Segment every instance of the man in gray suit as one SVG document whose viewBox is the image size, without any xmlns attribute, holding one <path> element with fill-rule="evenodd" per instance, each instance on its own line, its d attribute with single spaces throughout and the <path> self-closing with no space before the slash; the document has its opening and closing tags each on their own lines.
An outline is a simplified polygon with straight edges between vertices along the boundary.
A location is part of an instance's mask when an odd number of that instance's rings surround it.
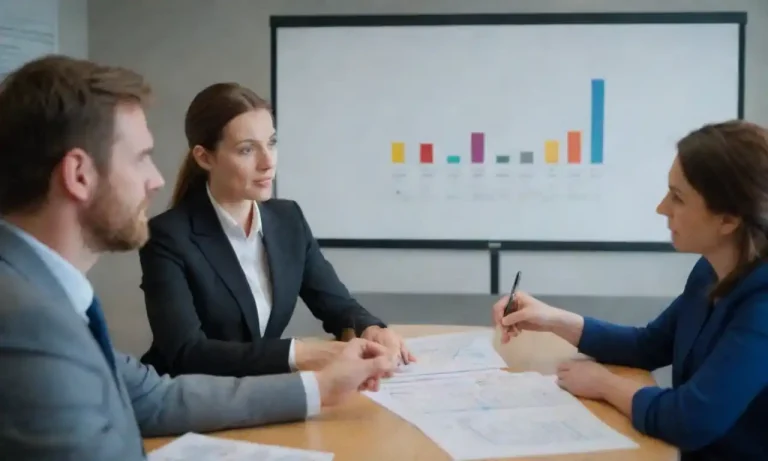
<svg viewBox="0 0 768 461">
<path fill-rule="evenodd" d="M 0 87 L 0 458 L 12 460 L 134 461 L 144 459 L 142 436 L 174 435 L 190 431 L 200 432 L 305 419 L 361 389 L 376 389 L 380 378 L 389 374 L 393 365 L 382 346 L 356 339 L 341 353 L 316 372 L 241 378 L 188 375 L 172 379 L 112 349 L 99 301 L 85 275 L 102 252 L 134 250 L 147 240 L 147 209 L 150 196 L 164 184 L 151 156 L 153 142 L 143 111 L 150 90 L 140 75 L 128 70 L 54 55 L 29 63 L 8 76 Z"/>
</svg>

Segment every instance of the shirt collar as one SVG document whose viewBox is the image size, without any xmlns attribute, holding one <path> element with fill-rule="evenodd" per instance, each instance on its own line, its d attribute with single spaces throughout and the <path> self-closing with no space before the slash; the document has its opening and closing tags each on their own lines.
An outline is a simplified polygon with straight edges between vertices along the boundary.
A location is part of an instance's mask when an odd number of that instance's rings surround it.
<svg viewBox="0 0 768 461">
<path fill-rule="evenodd" d="M 86 276 L 58 253 L 22 229 L 0 218 L 0 224 L 26 242 L 31 247 L 60 283 L 76 313 L 88 321 L 86 312 L 93 300 L 94 292 L 92 285 Z"/>
<path fill-rule="evenodd" d="M 206 184 L 206 191 L 214 209 L 226 233 L 230 235 L 236 235 L 242 238 L 245 238 L 245 233 L 243 229 L 236 221 L 214 198 L 207 183 Z M 251 230 L 249 238 L 262 235 L 262 222 L 259 209 L 255 201 L 252 202 L 253 210 L 250 226 Z"/>
</svg>

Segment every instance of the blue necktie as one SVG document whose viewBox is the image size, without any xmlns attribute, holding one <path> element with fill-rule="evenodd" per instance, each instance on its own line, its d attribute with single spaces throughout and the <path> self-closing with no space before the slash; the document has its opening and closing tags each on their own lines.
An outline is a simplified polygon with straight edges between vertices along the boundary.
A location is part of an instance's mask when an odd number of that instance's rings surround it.
<svg viewBox="0 0 768 461">
<path fill-rule="evenodd" d="M 87 317 L 89 321 L 89 329 L 101 348 L 109 364 L 114 376 L 116 377 L 115 359 L 104 315 L 98 299 L 95 295 L 93 300 L 86 312 Z M 146 455 L 143 443 L 141 439 L 139 439 L 142 455 Z"/>
<path fill-rule="evenodd" d="M 93 300 L 86 312 L 89 322 L 89 329 L 101 348 L 108 362 L 114 375 L 115 372 L 115 359 L 104 315 L 98 299 L 95 295 Z"/>
</svg>

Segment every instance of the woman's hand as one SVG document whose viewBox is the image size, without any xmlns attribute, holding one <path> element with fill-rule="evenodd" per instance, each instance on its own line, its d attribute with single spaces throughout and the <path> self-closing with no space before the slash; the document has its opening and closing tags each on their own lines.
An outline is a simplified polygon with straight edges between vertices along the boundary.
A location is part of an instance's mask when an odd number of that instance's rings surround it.
<svg viewBox="0 0 768 461">
<path fill-rule="evenodd" d="M 406 364 L 417 361 L 415 356 L 409 351 L 403 338 L 398 334 L 389 328 L 382 328 L 378 326 L 370 326 L 363 331 L 362 338 L 379 344 L 387 348 L 395 361 L 395 364 L 401 363 Z"/>
<path fill-rule="evenodd" d="M 604 390 L 608 382 L 614 376 L 606 367 L 591 360 L 584 359 L 567 361 L 558 366 L 557 373 L 558 380 L 557 382 L 559 386 L 575 396 L 596 400 L 604 398 Z"/>
<path fill-rule="evenodd" d="M 493 315 L 494 323 L 502 328 L 502 344 L 506 344 L 513 337 L 517 336 L 522 330 L 541 331 L 552 331 L 560 318 L 568 314 L 567 312 L 549 305 L 523 292 L 517 292 L 514 298 L 510 315 L 504 316 L 504 310 L 509 299 L 508 295 L 503 297 L 493 305 Z"/>
<path fill-rule="evenodd" d="M 509 296 L 502 297 L 493 307 L 494 323 L 502 328 L 502 344 L 508 343 L 512 337 L 517 336 L 523 330 L 553 332 L 573 345 L 577 346 L 582 335 L 584 320 L 582 316 L 549 305 L 524 292 L 516 292 L 510 314 L 504 316 L 504 312 Z"/>
<path fill-rule="evenodd" d="M 577 397 L 606 401 L 626 416 L 631 418 L 634 396 L 645 384 L 615 374 L 602 365 L 590 360 L 578 359 L 565 362 L 558 367 L 557 374 L 558 379 L 557 384 L 562 388 Z"/>
</svg>

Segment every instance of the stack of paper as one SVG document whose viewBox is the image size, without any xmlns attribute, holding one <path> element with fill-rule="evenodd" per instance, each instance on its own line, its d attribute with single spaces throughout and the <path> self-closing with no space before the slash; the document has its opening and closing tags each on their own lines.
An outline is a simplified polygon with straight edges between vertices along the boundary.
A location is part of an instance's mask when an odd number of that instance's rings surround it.
<svg viewBox="0 0 768 461">
<path fill-rule="evenodd" d="M 494 367 L 496 359 L 487 350 L 482 354 L 463 354 L 468 349 L 478 351 L 482 349 L 479 343 L 456 337 L 420 338 L 416 350 L 428 351 L 428 365 L 418 373 L 404 373 L 384 382 L 378 392 L 366 393 L 371 399 L 413 424 L 456 460 L 464 460 L 557 454 L 637 448 L 637 444 L 614 430 L 597 418 L 576 398 L 559 387 L 554 376 L 535 373 L 509 373 Z M 432 349 L 427 345 L 433 340 L 453 353 Z M 463 364 L 449 357 L 474 357 Z M 484 369 L 478 369 L 483 362 L 489 365 Z"/>
<path fill-rule="evenodd" d="M 250 461 L 254 460 L 267 461 L 332 461 L 334 457 L 333 453 L 328 453 L 252 443 L 211 437 L 193 433 L 188 433 L 148 455 L 148 461 Z"/>
</svg>

